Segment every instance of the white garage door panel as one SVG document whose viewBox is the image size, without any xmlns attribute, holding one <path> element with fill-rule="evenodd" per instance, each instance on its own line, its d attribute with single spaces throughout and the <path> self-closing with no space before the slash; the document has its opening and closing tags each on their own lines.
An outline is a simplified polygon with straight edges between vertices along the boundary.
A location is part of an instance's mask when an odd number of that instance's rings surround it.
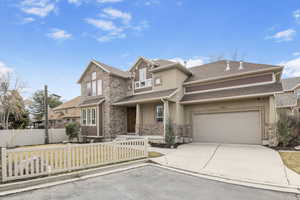
<svg viewBox="0 0 300 200">
<path fill-rule="evenodd" d="M 222 113 L 204 114 L 200 114 L 194 115 L 193 120 L 193 141 L 198 142 L 205 142 L 228 143 L 255 144 L 261 144 L 261 128 L 260 115 L 258 111 L 253 111 L 249 112 L 242 112 Z"/>
</svg>

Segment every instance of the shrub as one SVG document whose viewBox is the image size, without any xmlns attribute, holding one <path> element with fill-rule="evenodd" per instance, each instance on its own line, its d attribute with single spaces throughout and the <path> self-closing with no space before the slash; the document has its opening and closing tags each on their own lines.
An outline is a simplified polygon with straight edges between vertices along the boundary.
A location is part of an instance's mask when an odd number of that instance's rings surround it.
<svg viewBox="0 0 300 200">
<path fill-rule="evenodd" d="M 300 119 L 299 114 L 291 115 L 287 115 L 289 114 L 285 111 L 283 111 L 279 113 L 279 119 L 277 123 L 277 131 L 279 138 L 279 144 L 284 147 L 296 146 L 297 144 L 297 140 L 299 139 L 300 133 L 299 134 L 300 126 Z"/>
<path fill-rule="evenodd" d="M 169 148 L 170 147 L 175 145 L 175 136 L 172 124 L 170 122 L 166 124 L 166 134 L 165 141 Z"/>
<path fill-rule="evenodd" d="M 66 127 L 66 133 L 68 136 L 70 141 L 71 140 L 74 138 L 77 138 L 78 142 L 79 141 L 80 125 L 78 124 L 79 123 L 74 122 L 66 124 L 65 129 Z"/>
</svg>

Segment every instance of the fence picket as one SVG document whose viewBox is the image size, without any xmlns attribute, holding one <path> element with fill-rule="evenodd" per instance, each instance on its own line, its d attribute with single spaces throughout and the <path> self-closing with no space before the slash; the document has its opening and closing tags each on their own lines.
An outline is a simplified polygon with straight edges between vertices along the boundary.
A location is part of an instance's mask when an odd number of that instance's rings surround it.
<svg viewBox="0 0 300 200">
<path fill-rule="evenodd" d="M 103 143 L 81 144 L 73 144 L 75 145 L 68 144 L 64 146 L 37 147 L 10 149 L 2 148 L 1 151 L 2 178 L 2 182 L 33 177 L 45 174 L 53 174 L 70 171 L 76 169 L 83 169 L 89 167 L 98 166 L 106 164 L 110 164 L 118 162 L 132 160 L 147 157 L 148 152 L 147 145 L 148 144 L 147 139 L 138 139 L 136 140 L 116 141 Z"/>
</svg>

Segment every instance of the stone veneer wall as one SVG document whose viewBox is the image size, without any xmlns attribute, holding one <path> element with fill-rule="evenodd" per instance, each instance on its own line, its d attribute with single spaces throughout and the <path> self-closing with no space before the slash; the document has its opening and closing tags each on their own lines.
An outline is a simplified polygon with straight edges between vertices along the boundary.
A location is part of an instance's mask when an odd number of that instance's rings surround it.
<svg viewBox="0 0 300 200">
<path fill-rule="evenodd" d="M 139 127 L 138 126 L 140 135 L 149 135 L 147 136 L 152 135 L 163 136 L 164 129 L 163 126 L 163 122 L 159 123 L 149 124 L 141 124 Z"/>
<path fill-rule="evenodd" d="M 127 86 L 127 80 L 125 79 L 110 75 L 109 80 L 109 97 L 106 102 L 109 107 L 110 107 L 109 114 L 109 123 L 105 125 L 107 126 L 108 124 L 108 132 L 111 138 L 115 138 L 117 136 L 115 135 L 125 134 L 127 131 L 127 108 L 122 106 L 114 106 L 111 104 L 125 97 L 126 97 L 128 89 Z"/>
</svg>

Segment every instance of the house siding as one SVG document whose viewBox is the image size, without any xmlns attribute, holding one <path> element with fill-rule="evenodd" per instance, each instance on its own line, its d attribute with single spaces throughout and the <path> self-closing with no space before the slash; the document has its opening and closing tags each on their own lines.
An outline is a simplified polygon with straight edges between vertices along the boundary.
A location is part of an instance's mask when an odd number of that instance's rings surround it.
<svg viewBox="0 0 300 200">
<path fill-rule="evenodd" d="M 186 92 L 191 92 L 207 90 L 222 88 L 238 86 L 242 85 L 253 84 L 258 83 L 269 82 L 273 80 L 273 78 L 272 74 L 262 74 L 264 75 L 250 76 L 252 77 L 239 78 L 231 80 L 228 80 L 217 82 L 206 84 L 208 83 L 202 84 L 196 84 L 189 86 L 188 85 L 185 89 Z"/>
</svg>

